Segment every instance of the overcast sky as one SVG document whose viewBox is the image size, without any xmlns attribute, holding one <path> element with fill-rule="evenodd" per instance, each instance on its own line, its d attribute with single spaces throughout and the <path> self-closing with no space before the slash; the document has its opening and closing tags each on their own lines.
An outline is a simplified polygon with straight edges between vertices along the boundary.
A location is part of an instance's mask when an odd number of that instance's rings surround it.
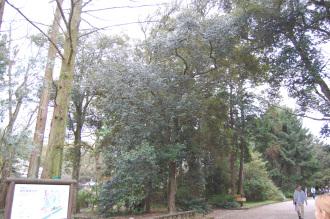
<svg viewBox="0 0 330 219">
<path fill-rule="evenodd" d="M 148 15 L 155 14 L 160 5 L 170 4 L 171 0 L 93 0 L 83 11 L 89 11 L 84 13 L 83 12 L 82 18 L 81 29 L 88 29 L 92 28 L 91 26 L 100 28 L 107 27 L 105 30 L 107 34 L 120 34 L 124 33 L 133 38 L 142 38 L 143 34 L 138 24 L 122 25 L 120 24 L 124 24 L 146 20 Z M 13 4 L 18 7 L 29 19 L 33 21 L 47 33 L 48 27 L 52 22 L 53 16 L 55 9 L 55 4 L 47 0 L 8 0 Z M 33 27 L 20 15 L 7 4 L 5 10 L 2 29 L 3 31 L 8 30 L 8 24 L 12 23 L 14 43 L 23 48 L 28 46 L 29 41 L 24 40 L 25 36 L 37 33 L 37 30 Z M 314 135 L 319 136 L 319 132 L 323 122 L 313 120 L 305 118 L 303 120 L 304 127 L 309 128 Z M 295 101 L 284 94 L 283 104 L 292 108 L 295 108 Z M 126 6 L 132 7 L 136 6 L 140 6 L 136 8 L 121 8 L 98 11 L 90 11 L 91 10 L 115 7 L 121 7 Z M 310 112 L 309 115 L 317 117 L 321 117 L 322 116 L 315 112 Z M 145 6 L 147 5 L 155 5 L 153 6 Z M 182 1 L 185 3 L 188 1 Z"/>
</svg>

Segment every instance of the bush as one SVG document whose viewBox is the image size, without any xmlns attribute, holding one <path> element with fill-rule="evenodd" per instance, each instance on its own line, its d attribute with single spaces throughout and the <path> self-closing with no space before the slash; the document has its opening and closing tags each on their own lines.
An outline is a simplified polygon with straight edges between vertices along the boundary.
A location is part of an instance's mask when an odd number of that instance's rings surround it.
<svg viewBox="0 0 330 219">
<path fill-rule="evenodd" d="M 226 208 L 224 209 L 236 208 L 240 207 L 240 204 L 237 202 L 236 202 L 234 197 L 230 195 L 226 195 L 220 194 L 221 195 L 216 195 L 210 198 L 209 201 L 209 202 L 213 207 L 218 208 Z"/>
<path fill-rule="evenodd" d="M 193 196 L 191 190 L 188 186 L 182 186 L 180 187 L 179 187 L 177 192 L 176 195 L 176 204 L 179 209 L 180 210 L 185 211 L 194 210 L 198 212 L 199 213 L 207 213 L 210 209 L 205 199 L 204 198 L 196 197 Z"/>
<path fill-rule="evenodd" d="M 95 186 L 90 190 L 85 189 L 79 190 L 77 200 L 77 205 L 78 209 L 84 208 L 91 207 L 94 209 L 94 206 L 97 205 L 98 199 L 96 191 L 96 186 Z"/>
<path fill-rule="evenodd" d="M 179 200 L 177 201 L 177 205 L 179 209 L 180 210 L 185 211 L 194 210 L 199 213 L 203 213 L 204 214 L 210 211 L 210 209 L 205 200 L 205 199 L 200 198 L 196 198 L 194 199 L 185 199 Z"/>
</svg>

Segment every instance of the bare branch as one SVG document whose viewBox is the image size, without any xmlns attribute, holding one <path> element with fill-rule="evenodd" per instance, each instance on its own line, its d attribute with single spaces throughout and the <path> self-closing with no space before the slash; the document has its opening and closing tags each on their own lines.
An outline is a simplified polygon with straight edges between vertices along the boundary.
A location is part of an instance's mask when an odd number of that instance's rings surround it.
<svg viewBox="0 0 330 219">
<path fill-rule="evenodd" d="M 131 22 L 118 24 L 112 25 L 107 26 L 99 28 L 95 28 L 95 29 L 80 35 L 80 37 L 81 37 L 94 33 L 98 31 L 105 30 L 109 28 L 123 26 L 135 24 L 150 23 L 158 23 L 161 21 L 157 20 L 153 21 L 147 20 L 149 21 L 143 21 Z"/>
<path fill-rule="evenodd" d="M 89 0 L 83 4 L 82 7 L 82 8 L 86 6 L 91 2 L 94 0 Z"/>
<path fill-rule="evenodd" d="M 56 0 L 57 6 L 57 7 L 59 10 L 62 17 L 63 21 L 64 22 L 66 27 L 68 28 L 68 26 L 69 26 L 64 14 L 63 8 L 62 7 L 62 3 L 58 0 Z"/>
<path fill-rule="evenodd" d="M 124 6 L 119 6 L 104 8 L 96 9 L 86 10 L 82 12 L 95 12 L 108 10 L 119 9 L 132 9 L 144 7 L 154 7 L 158 6 L 169 5 L 166 3 L 162 3 L 158 4 L 149 4 L 133 6 L 128 5 Z"/>
<path fill-rule="evenodd" d="M 33 111 L 32 111 L 26 126 L 25 125 L 25 130 L 28 130 L 30 126 L 31 126 L 35 119 L 33 117 L 36 112 L 37 112 L 38 108 L 38 107 L 37 105 Z"/>
<path fill-rule="evenodd" d="M 19 10 L 21 9 L 19 9 L 13 5 L 7 0 L 5 0 L 9 6 L 10 5 L 13 8 L 22 16 L 33 26 L 41 32 L 48 40 L 55 48 L 60 56 L 61 56 L 62 59 L 64 59 L 64 57 L 61 52 L 59 48 L 57 46 L 50 38 L 47 34 L 36 25 L 27 17 Z"/>
</svg>

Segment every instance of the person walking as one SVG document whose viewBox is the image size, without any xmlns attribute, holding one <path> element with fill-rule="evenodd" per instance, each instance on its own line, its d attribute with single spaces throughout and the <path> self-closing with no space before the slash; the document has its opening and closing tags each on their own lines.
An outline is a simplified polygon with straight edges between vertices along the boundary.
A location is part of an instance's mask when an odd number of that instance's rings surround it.
<svg viewBox="0 0 330 219">
<path fill-rule="evenodd" d="M 300 219 L 304 219 L 304 204 L 305 202 L 307 206 L 307 197 L 305 193 L 302 189 L 301 185 L 297 185 L 297 186 L 294 192 L 293 197 L 293 204 L 295 205 L 295 209 L 298 215 L 298 218 Z"/>
<path fill-rule="evenodd" d="M 316 191 L 315 187 L 312 186 L 311 189 L 311 194 L 313 198 L 314 199 L 315 199 Z"/>
<path fill-rule="evenodd" d="M 315 203 L 315 215 L 316 219 L 330 219 L 330 194 L 325 194 L 317 197 Z"/>
</svg>

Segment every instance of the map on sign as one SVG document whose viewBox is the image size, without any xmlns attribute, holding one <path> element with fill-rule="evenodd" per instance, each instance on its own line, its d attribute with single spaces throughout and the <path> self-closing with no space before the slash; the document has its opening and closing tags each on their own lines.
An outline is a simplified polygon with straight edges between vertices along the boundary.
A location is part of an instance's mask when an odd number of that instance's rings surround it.
<svg viewBox="0 0 330 219">
<path fill-rule="evenodd" d="M 14 191 L 13 202 L 11 214 L 11 219 L 66 219 L 68 212 L 68 207 L 70 191 L 70 185 L 51 185 L 29 184 L 16 184 Z"/>
</svg>

